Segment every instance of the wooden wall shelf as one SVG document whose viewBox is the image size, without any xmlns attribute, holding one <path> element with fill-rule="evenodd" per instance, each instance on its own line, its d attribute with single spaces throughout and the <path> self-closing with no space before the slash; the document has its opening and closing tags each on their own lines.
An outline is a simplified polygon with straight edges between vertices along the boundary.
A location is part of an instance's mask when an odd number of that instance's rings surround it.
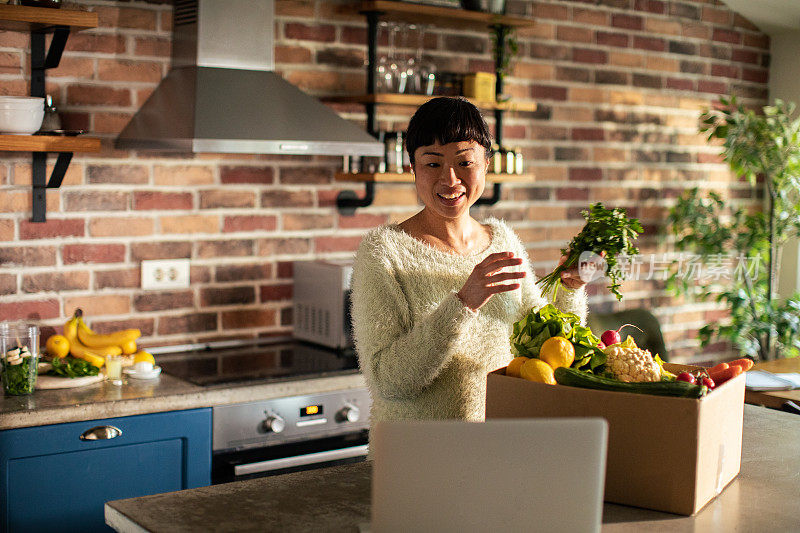
<svg viewBox="0 0 800 533">
<path fill-rule="evenodd" d="M 0 30 L 29 32 L 31 42 L 30 65 L 30 96 L 45 98 L 45 70 L 58 67 L 69 36 L 73 32 L 98 27 L 98 13 L 82 11 L 0 4 Z M 32 222 L 46 222 L 46 189 L 60 187 L 74 152 L 96 152 L 100 150 L 100 139 L 84 137 L 9 135 L 0 135 L 0 151 L 32 151 Z M 51 152 L 58 155 L 49 179 L 46 174 L 47 168 L 47 157 Z"/>
<path fill-rule="evenodd" d="M 370 0 L 340 6 L 339 13 L 358 13 L 364 16 L 367 22 L 367 36 L 366 92 L 360 95 L 333 96 L 322 99 L 330 103 L 359 104 L 365 107 L 367 118 L 367 131 L 375 137 L 379 136 L 377 110 L 379 106 L 397 106 L 418 107 L 434 97 L 425 95 L 391 94 L 379 93 L 375 68 L 378 60 L 378 26 L 381 19 L 453 28 L 478 27 L 488 28 L 496 44 L 493 49 L 496 79 L 495 84 L 495 94 L 503 95 L 503 77 L 499 75 L 505 62 L 507 44 L 515 29 L 533 27 L 536 20 L 526 17 L 508 16 L 449 7 L 432 6 L 419 3 L 384 0 Z M 341 191 L 337 197 L 337 206 L 341 214 L 352 214 L 359 208 L 370 206 L 374 199 L 375 183 L 380 182 L 411 182 L 413 178 L 411 174 L 336 174 L 336 180 L 363 183 L 365 195 L 359 196 L 352 190 Z M 494 111 L 496 143 L 503 147 L 503 117 L 506 112 L 535 112 L 538 106 L 533 102 L 490 102 L 469 100 L 481 109 Z M 523 175 L 487 175 L 487 182 L 492 183 L 493 195 L 478 199 L 475 205 L 494 205 L 501 197 L 502 182 L 532 180 L 533 175 Z"/>
<path fill-rule="evenodd" d="M 50 152 L 48 153 L 61 152 L 99 152 L 101 148 L 101 142 L 99 138 L 92 137 L 70 136 L 21 135 L 0 135 L 0 151 Z"/>
<path fill-rule="evenodd" d="M 377 182 L 398 183 L 413 183 L 414 179 L 413 174 L 409 173 L 336 173 L 334 177 L 335 181 L 350 182 L 373 183 Z M 487 183 L 513 183 L 531 181 L 535 180 L 535 175 L 530 173 L 524 174 L 495 174 L 489 173 L 486 177 Z"/>
<path fill-rule="evenodd" d="M 93 12 L 79 11 L 64 9 L 59 9 L 0 4 L 0 30 L 27 32 L 44 30 L 57 26 L 68 26 L 73 32 L 98 27 L 98 14 Z"/>
<path fill-rule="evenodd" d="M 433 98 L 437 97 L 437 95 L 430 96 L 426 95 L 402 94 L 378 93 L 376 94 L 350 95 L 323 97 L 322 101 L 333 103 L 358 104 L 393 105 L 414 107 L 418 107 Z M 475 105 L 480 108 L 486 110 L 498 110 L 522 112 L 535 112 L 538 105 L 534 102 L 520 102 L 516 101 L 500 102 L 479 101 L 472 99 L 468 99 Z"/>
<path fill-rule="evenodd" d="M 480 24 L 485 26 L 500 25 L 519 28 L 533 26 L 534 22 L 528 18 L 506 15 L 502 15 L 462 9 L 427 5 L 409 2 L 403 2 L 383 0 L 361 2 L 355 5 L 342 6 L 342 9 L 350 13 L 381 12 L 389 16 L 394 20 L 444 26 L 462 25 L 466 23 Z"/>
</svg>

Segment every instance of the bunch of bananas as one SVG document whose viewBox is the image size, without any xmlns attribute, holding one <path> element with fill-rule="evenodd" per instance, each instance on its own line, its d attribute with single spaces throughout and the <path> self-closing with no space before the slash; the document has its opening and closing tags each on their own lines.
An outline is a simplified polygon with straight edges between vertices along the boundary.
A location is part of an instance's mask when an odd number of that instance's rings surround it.
<svg viewBox="0 0 800 533">
<path fill-rule="evenodd" d="M 116 331 L 108 334 L 98 334 L 91 330 L 84 322 L 81 309 L 76 309 L 75 314 L 64 324 L 64 336 L 69 342 L 69 351 L 72 356 L 85 360 L 97 367 L 102 367 L 105 363 L 105 357 L 110 355 L 133 354 L 137 352 L 136 340 L 142 335 L 139 329 L 128 329 Z"/>
</svg>

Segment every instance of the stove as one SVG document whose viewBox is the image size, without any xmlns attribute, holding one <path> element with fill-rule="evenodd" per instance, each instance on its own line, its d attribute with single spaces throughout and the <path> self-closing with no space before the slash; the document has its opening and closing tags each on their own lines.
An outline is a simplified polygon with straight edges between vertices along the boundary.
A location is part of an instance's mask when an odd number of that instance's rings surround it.
<svg viewBox="0 0 800 533">
<path fill-rule="evenodd" d="M 298 340 L 283 338 L 261 344 L 217 347 L 206 345 L 196 349 L 173 353 L 164 353 L 158 356 L 158 363 L 163 372 L 201 386 L 226 386 L 318 377 L 341 374 L 358 373 L 358 361 L 354 349 L 335 350 Z"/>
<path fill-rule="evenodd" d="M 367 453 L 370 401 L 368 391 L 362 386 L 316 394 L 301 395 L 212 407 L 212 483 L 220 483 L 364 460 Z M 158 362 L 163 372 L 200 386 L 219 388 L 359 373 L 358 362 L 353 349 L 335 350 L 292 339 L 275 339 L 261 344 L 219 343 L 171 353 L 158 352 Z"/>
</svg>

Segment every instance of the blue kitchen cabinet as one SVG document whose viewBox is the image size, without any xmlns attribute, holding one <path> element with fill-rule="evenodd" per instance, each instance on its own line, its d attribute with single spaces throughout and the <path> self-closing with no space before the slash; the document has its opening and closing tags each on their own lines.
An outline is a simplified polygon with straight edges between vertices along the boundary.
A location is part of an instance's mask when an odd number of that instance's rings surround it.
<svg viewBox="0 0 800 533">
<path fill-rule="evenodd" d="M 0 432 L 0 519 L 0 530 L 12 532 L 57 531 L 110 531 L 104 520 L 104 503 L 108 501 L 209 485 L 211 466 L 211 410 L 206 408 L 7 430 Z M 89 436 L 92 430 L 103 439 L 85 440 L 80 436 Z"/>
</svg>

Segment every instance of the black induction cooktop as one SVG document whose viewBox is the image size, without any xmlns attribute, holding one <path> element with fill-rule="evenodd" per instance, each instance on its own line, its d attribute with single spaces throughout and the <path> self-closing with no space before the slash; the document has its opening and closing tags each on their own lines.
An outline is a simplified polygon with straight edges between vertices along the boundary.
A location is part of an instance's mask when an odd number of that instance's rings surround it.
<svg viewBox="0 0 800 533">
<path fill-rule="evenodd" d="M 183 352 L 158 355 L 158 363 L 164 373 L 180 378 L 200 386 L 208 386 L 301 379 L 339 374 L 353 373 L 358 371 L 358 361 L 354 349 L 335 350 L 296 340 L 289 340 L 255 345 L 239 346 L 231 348 L 207 348 Z"/>
</svg>

